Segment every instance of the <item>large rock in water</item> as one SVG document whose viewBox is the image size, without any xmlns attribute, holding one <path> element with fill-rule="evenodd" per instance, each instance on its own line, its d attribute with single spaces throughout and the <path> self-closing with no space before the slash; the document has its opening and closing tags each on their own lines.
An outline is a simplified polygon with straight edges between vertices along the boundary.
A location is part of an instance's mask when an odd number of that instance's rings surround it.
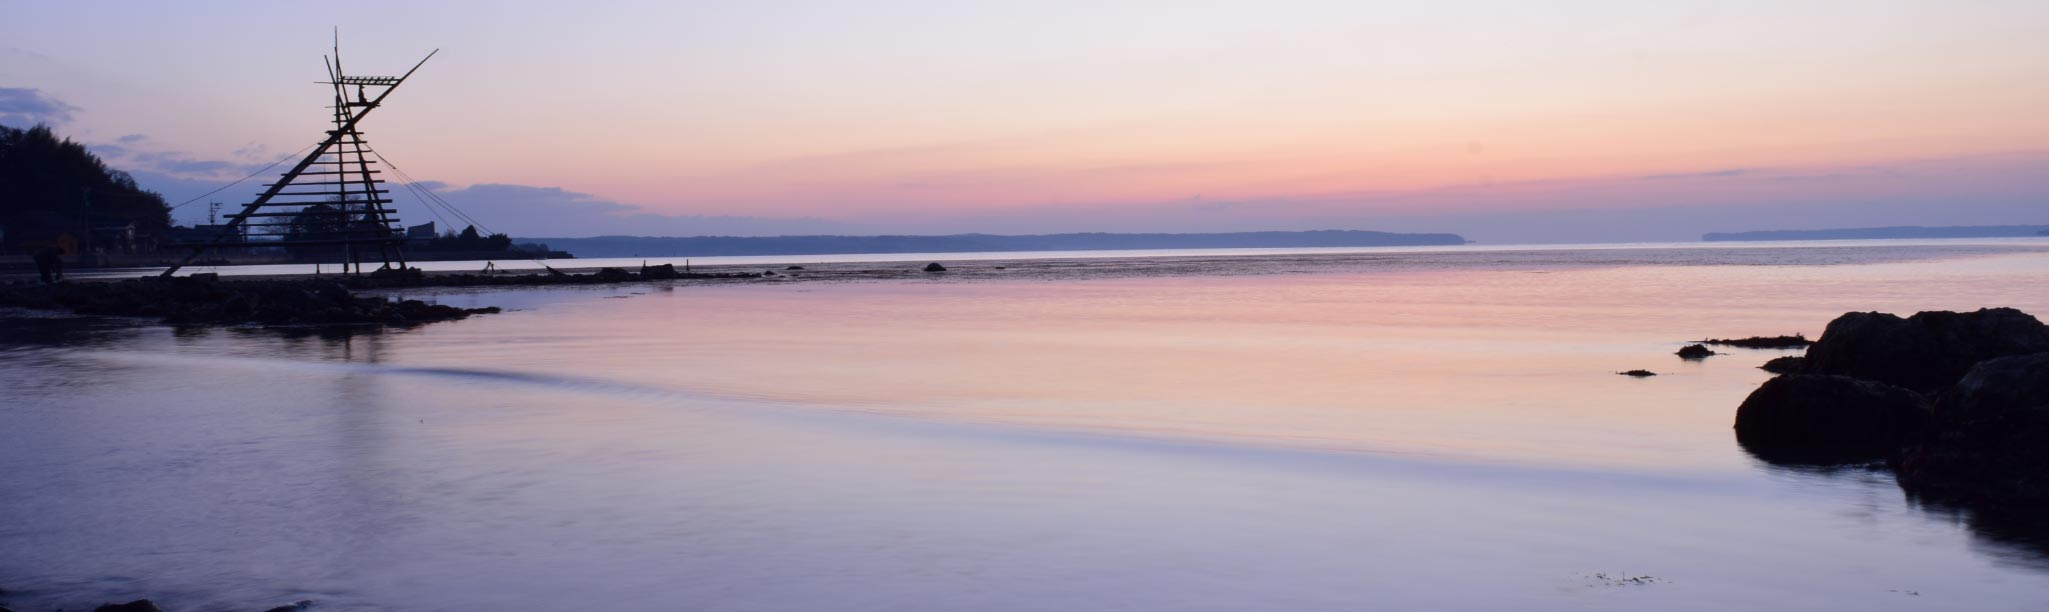
<svg viewBox="0 0 2049 612">
<path fill-rule="evenodd" d="M 1737 440 L 1751 454 L 1769 462 L 1792 464 L 1828 464 L 1883 460 L 1925 432 L 1930 423 L 1930 408 L 1925 397 L 1902 388 L 1840 376 L 1791 374 L 1770 379 L 1747 397 L 1738 410 L 1735 425 Z"/>
<path fill-rule="evenodd" d="M 1876 312 L 1848 313 L 1832 321 L 1805 356 L 1806 373 L 1850 376 L 1926 392 L 1938 391 L 1954 384 L 1982 360 L 2049 351 L 2049 327 L 2026 313 L 2010 308 L 1996 308 L 1964 313 L 1941 311 L 1921 312 L 1907 318 Z"/>
<path fill-rule="evenodd" d="M 1939 399 L 1935 409 L 1935 435 L 1902 451 L 1894 462 L 1901 485 L 1911 491 L 1936 497 L 1979 501 L 2049 503 L 2049 353 L 2003 358 L 1981 363 Z"/>
</svg>

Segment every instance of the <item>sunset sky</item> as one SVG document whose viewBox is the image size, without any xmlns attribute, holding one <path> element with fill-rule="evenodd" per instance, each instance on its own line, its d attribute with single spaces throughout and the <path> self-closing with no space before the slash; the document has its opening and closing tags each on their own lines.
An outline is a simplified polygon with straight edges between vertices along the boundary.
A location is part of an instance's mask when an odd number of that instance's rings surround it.
<svg viewBox="0 0 2049 612">
<path fill-rule="evenodd" d="M 1058 2 L 432 3 L 361 4 L 6 2 L 0 15 L 0 125 L 49 123 L 179 203 L 317 141 L 326 127 L 320 60 L 339 26 L 346 69 L 356 74 L 399 74 L 436 47 L 442 50 L 363 127 L 378 150 L 497 230 L 522 236 L 1355 229 L 1457 232 L 1484 242 L 1691 240 L 1708 231 L 1871 226 L 2049 223 L 2049 2 Z M 254 181 L 217 196 L 231 206 L 254 195 Z M 179 209 L 181 220 L 204 219 L 204 203 Z"/>
</svg>

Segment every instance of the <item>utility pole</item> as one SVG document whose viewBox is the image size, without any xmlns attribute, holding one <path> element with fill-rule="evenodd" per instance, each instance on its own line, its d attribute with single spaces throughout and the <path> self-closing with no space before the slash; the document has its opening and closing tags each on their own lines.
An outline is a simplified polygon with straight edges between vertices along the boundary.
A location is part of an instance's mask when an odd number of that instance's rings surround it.
<svg viewBox="0 0 2049 612">
<path fill-rule="evenodd" d="M 80 253 L 76 254 L 81 256 L 90 250 L 90 245 L 92 230 L 89 214 L 91 187 L 81 188 L 81 202 L 79 212 L 81 235 L 77 237 Z"/>
</svg>

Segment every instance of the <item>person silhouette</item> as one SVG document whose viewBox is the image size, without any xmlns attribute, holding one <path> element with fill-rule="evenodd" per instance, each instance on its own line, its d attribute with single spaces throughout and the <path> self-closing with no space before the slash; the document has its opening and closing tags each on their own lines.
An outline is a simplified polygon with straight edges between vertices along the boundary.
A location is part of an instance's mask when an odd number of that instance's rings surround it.
<svg viewBox="0 0 2049 612">
<path fill-rule="evenodd" d="M 50 246 L 39 249 L 32 255 L 42 282 L 46 284 L 52 284 L 63 278 L 63 265 L 62 256 L 65 252 L 61 247 Z"/>
</svg>

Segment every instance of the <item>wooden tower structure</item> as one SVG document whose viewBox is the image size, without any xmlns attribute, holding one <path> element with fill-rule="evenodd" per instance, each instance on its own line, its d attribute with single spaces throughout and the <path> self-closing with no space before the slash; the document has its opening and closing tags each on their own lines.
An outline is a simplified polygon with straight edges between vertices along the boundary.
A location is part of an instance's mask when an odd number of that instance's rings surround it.
<svg viewBox="0 0 2049 612">
<path fill-rule="evenodd" d="M 437 49 L 401 76 L 351 76 L 343 71 L 337 42 L 333 57 L 323 57 L 333 95 L 333 128 L 304 158 L 235 214 L 224 215 L 228 223 L 217 226 L 218 232 L 207 241 L 181 244 L 193 250 L 161 275 L 168 278 L 203 253 L 247 234 L 270 234 L 275 240 L 234 241 L 241 247 L 277 246 L 331 260 L 339 257 L 346 272 L 352 264 L 357 274 L 366 260 L 380 262 L 384 268 L 406 268 L 402 247 L 405 237 L 380 174 L 379 158 L 358 129 L 363 119 L 434 54 Z"/>
</svg>

